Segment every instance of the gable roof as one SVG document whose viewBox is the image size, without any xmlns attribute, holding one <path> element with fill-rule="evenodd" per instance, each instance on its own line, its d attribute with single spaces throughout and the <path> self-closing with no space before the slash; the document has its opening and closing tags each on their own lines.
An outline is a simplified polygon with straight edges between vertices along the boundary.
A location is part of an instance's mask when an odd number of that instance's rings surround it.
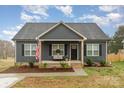
<svg viewBox="0 0 124 93">
<path fill-rule="evenodd" d="M 77 33 L 79 35 L 80 33 L 80 35 L 85 37 L 90 40 L 109 40 L 109 37 L 99 28 L 97 24 L 93 23 L 62 23 L 65 25 L 70 29 Z M 42 34 L 46 32 L 47 30 L 48 32 L 50 28 L 55 28 L 53 27 L 57 25 L 60 23 L 26 23 L 18 33 L 16 34 L 12 40 L 36 40 L 36 36 L 37 38 L 40 34 L 42 37 Z"/>
<path fill-rule="evenodd" d="M 36 39 L 38 39 L 43 36 L 47 33 L 51 31 L 53 30 L 51 29 L 53 29 L 60 25 L 63 25 L 75 33 L 81 37 L 85 39 L 88 39 L 86 37 L 81 34 L 77 31 L 73 29 L 73 28 L 62 22 L 58 23 L 47 30 L 36 37 Z"/>
</svg>

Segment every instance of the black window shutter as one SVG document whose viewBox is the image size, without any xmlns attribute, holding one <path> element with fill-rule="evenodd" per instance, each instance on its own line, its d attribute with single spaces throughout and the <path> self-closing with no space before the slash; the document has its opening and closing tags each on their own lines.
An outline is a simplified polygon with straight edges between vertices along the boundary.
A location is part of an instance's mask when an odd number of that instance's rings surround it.
<svg viewBox="0 0 124 93">
<path fill-rule="evenodd" d="M 65 44 L 65 57 L 67 54 L 67 44 Z"/>
<path fill-rule="evenodd" d="M 22 44 L 22 56 L 24 56 L 24 44 Z"/>
<path fill-rule="evenodd" d="M 99 44 L 99 56 L 102 56 L 102 46 L 103 45 Z"/>
<path fill-rule="evenodd" d="M 53 55 L 52 54 L 52 46 L 53 45 L 49 44 L 49 56 Z"/>
<path fill-rule="evenodd" d="M 84 44 L 84 56 L 86 56 L 86 44 Z"/>
</svg>

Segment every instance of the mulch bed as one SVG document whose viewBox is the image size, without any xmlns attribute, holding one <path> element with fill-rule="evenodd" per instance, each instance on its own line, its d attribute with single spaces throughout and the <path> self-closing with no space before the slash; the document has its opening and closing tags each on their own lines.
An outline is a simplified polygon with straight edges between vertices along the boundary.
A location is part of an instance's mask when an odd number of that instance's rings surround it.
<svg viewBox="0 0 124 93">
<path fill-rule="evenodd" d="M 38 68 L 38 66 L 36 66 L 32 68 L 31 68 L 28 66 L 22 66 L 18 67 L 11 67 L 6 70 L 5 70 L 1 72 L 0 73 L 46 73 L 49 72 L 47 73 L 52 72 L 74 72 L 73 68 Z"/>
</svg>

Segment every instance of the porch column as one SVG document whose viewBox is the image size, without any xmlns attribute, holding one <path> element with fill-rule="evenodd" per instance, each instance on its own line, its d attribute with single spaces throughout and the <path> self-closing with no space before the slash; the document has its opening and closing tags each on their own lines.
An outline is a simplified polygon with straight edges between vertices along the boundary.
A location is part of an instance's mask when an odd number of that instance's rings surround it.
<svg viewBox="0 0 124 93">
<path fill-rule="evenodd" d="M 108 47 L 107 42 L 106 40 L 106 42 L 106 63 L 108 60 L 108 52 L 107 45 Z"/>
<path fill-rule="evenodd" d="M 40 64 L 42 60 L 41 56 L 42 57 L 41 53 L 42 55 L 42 41 L 39 41 L 39 62 Z"/>
<path fill-rule="evenodd" d="M 84 41 L 82 39 L 81 44 L 81 61 L 83 65 L 84 63 Z"/>
</svg>

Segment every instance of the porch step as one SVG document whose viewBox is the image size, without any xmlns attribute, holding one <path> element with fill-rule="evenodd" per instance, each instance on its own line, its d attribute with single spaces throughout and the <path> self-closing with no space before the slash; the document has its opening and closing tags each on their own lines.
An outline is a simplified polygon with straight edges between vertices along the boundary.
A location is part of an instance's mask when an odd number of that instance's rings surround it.
<svg viewBox="0 0 124 93">
<path fill-rule="evenodd" d="M 71 64 L 73 68 L 83 68 L 83 64 L 79 63 L 73 63 Z"/>
<path fill-rule="evenodd" d="M 60 67 L 62 66 L 58 63 L 50 63 L 49 62 L 48 67 Z"/>
</svg>

